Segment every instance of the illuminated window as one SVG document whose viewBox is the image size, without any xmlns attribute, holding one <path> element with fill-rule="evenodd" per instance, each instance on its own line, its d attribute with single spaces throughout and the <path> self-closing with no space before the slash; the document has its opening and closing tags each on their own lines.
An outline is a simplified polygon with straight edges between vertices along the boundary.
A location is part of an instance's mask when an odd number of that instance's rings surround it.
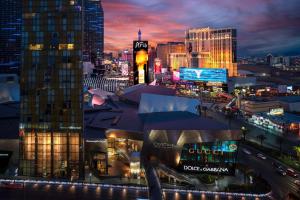
<svg viewBox="0 0 300 200">
<path fill-rule="evenodd" d="M 24 19 L 28 19 L 32 18 L 36 16 L 36 13 L 24 13 L 23 16 Z"/>
<path fill-rule="evenodd" d="M 74 44 L 59 44 L 59 50 L 67 49 L 68 50 L 73 50 L 74 48 Z"/>
<path fill-rule="evenodd" d="M 75 1 L 73 0 L 68 1 L 70 2 L 70 5 L 74 5 L 75 3 Z"/>
<path fill-rule="evenodd" d="M 39 51 L 37 50 L 42 50 L 44 46 L 43 44 L 30 44 L 29 47 L 30 50 L 34 50 Z"/>
</svg>

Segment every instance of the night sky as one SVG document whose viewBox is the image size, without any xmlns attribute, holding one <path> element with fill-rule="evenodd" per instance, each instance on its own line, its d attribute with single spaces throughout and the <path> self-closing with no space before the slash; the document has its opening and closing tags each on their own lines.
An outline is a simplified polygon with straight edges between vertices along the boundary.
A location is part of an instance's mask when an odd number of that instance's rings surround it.
<svg viewBox="0 0 300 200">
<path fill-rule="evenodd" d="M 137 32 L 140 27 L 143 34 L 143 39 L 149 40 L 151 44 L 170 41 L 183 41 L 185 29 L 192 27 L 204 27 L 219 28 L 228 27 L 237 28 L 238 32 L 238 52 L 239 56 L 252 55 L 263 55 L 270 52 L 276 54 L 291 55 L 300 54 L 300 0 L 103 0 L 103 4 L 105 16 L 105 51 L 113 51 L 127 48 L 131 46 L 133 40 L 137 38 Z"/>
</svg>

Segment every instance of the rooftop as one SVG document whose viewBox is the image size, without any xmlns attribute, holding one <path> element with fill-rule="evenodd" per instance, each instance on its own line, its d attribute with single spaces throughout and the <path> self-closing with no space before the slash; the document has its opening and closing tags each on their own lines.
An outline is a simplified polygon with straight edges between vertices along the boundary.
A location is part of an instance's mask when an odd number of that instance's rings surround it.
<svg viewBox="0 0 300 200">
<path fill-rule="evenodd" d="M 174 89 L 167 88 L 159 86 L 151 86 L 143 85 L 139 86 L 134 86 L 135 88 L 134 90 L 126 92 L 121 97 L 128 101 L 136 104 L 140 104 L 139 103 L 141 99 L 141 94 L 144 93 L 162 95 L 175 96 L 176 92 Z"/>
<path fill-rule="evenodd" d="M 286 124 L 293 123 L 300 123 L 300 115 L 297 115 L 289 113 L 285 113 L 282 115 L 269 115 L 266 113 L 260 113 L 258 114 L 269 119 L 273 121 L 275 121 L 281 123 L 288 123 Z"/>
<path fill-rule="evenodd" d="M 300 96 L 280 96 L 282 97 L 277 97 L 275 98 L 279 101 L 288 102 L 286 103 L 291 103 L 300 102 Z"/>
</svg>

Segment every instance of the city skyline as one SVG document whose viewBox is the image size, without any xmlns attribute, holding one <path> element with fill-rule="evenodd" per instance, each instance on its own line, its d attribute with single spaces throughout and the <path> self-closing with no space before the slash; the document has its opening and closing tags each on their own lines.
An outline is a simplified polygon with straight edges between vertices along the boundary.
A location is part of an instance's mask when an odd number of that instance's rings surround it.
<svg viewBox="0 0 300 200">
<path fill-rule="evenodd" d="M 253 55 L 259 55 L 269 53 L 288 55 L 300 54 L 300 40 L 297 34 L 300 28 L 300 15 L 298 11 L 300 7 L 296 0 L 290 0 L 288 4 L 282 0 L 269 1 L 265 0 L 244 1 L 241 3 L 235 0 L 231 1 L 226 0 L 221 2 L 213 0 L 209 1 L 196 1 L 192 0 L 184 3 L 178 0 L 156 0 L 149 2 L 130 0 L 110 0 L 112 1 L 102 0 L 105 13 L 105 51 L 115 51 L 130 48 L 131 41 L 136 39 L 136 34 L 139 28 L 143 31 L 143 39 L 150 40 L 150 45 L 154 45 L 158 43 L 172 41 L 184 41 L 185 32 L 188 28 L 195 27 L 208 27 L 215 28 L 228 27 L 237 29 L 238 51 L 238 56 Z"/>
</svg>

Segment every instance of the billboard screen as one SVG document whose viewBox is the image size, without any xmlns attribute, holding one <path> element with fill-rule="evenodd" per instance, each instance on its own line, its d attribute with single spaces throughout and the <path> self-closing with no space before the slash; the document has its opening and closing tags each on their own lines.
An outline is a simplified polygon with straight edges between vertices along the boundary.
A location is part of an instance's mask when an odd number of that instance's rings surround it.
<svg viewBox="0 0 300 200">
<path fill-rule="evenodd" d="M 149 83 L 148 76 L 148 41 L 134 41 L 133 44 L 133 60 L 134 64 L 133 68 L 134 74 L 134 84 L 136 84 Z"/>
<path fill-rule="evenodd" d="M 178 166 L 179 170 L 188 173 L 205 173 L 209 174 L 230 175 L 234 175 L 235 171 L 235 165 L 236 163 L 238 146 L 236 141 L 218 141 L 216 142 L 192 143 L 184 144 L 180 157 L 180 161 Z"/>
<path fill-rule="evenodd" d="M 227 83 L 227 70 L 223 68 L 189 68 L 181 67 L 180 70 L 180 80 L 195 81 L 210 82 L 214 82 Z"/>
</svg>

